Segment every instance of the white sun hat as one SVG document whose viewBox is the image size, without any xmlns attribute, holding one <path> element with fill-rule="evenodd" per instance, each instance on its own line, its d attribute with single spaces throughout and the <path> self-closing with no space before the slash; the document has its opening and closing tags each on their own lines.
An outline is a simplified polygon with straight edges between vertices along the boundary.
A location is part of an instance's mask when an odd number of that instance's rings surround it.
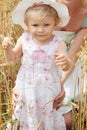
<svg viewBox="0 0 87 130">
<path fill-rule="evenodd" d="M 57 12 L 60 19 L 60 24 L 59 22 L 58 26 L 63 27 L 67 25 L 69 21 L 70 18 L 67 6 L 64 4 L 59 3 L 54 1 L 55 0 L 23 0 L 20 2 L 19 3 L 15 9 L 14 9 L 12 17 L 12 20 L 14 24 L 18 24 L 22 26 L 21 27 L 25 30 L 27 30 L 27 27 L 25 23 L 24 24 L 24 19 L 25 13 L 28 8 L 33 6 L 37 4 L 45 4 L 50 6 L 54 8 Z"/>
</svg>

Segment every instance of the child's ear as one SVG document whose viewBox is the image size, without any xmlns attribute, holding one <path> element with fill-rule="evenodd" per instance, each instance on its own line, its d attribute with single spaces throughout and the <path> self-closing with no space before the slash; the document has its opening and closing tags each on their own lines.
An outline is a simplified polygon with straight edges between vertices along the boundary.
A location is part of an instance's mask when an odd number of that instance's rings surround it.
<svg viewBox="0 0 87 130">
<path fill-rule="evenodd" d="M 26 32 L 30 32 L 29 31 L 28 21 L 26 20 L 24 20 L 25 25 L 26 23 L 27 28 Z"/>
<path fill-rule="evenodd" d="M 57 18 L 55 21 L 55 26 L 59 26 L 58 25 L 60 21 L 61 20 Z"/>
<path fill-rule="evenodd" d="M 26 25 L 27 27 L 28 23 L 28 22 L 25 18 L 24 22 Z"/>
<path fill-rule="evenodd" d="M 60 19 L 56 18 L 55 23 L 55 28 L 57 28 L 60 21 Z"/>
</svg>

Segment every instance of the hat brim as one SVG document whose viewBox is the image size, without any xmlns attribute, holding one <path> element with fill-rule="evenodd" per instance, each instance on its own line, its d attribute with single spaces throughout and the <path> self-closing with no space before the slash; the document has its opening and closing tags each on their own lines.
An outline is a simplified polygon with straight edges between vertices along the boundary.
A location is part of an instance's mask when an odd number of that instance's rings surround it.
<svg viewBox="0 0 87 130">
<path fill-rule="evenodd" d="M 24 22 L 24 18 L 25 12 L 27 9 L 35 4 L 41 3 L 44 4 L 49 5 L 54 8 L 57 12 L 59 17 L 60 17 L 60 24 L 59 22 L 58 26 L 63 27 L 67 25 L 70 19 L 70 18 L 67 6 L 63 4 L 54 2 L 55 1 L 49 0 L 22 0 L 17 6 L 13 12 L 12 19 L 12 20 L 14 24 L 18 24 L 22 26 L 21 27 L 25 30 L 27 30 L 27 27 L 25 23 Z"/>
</svg>

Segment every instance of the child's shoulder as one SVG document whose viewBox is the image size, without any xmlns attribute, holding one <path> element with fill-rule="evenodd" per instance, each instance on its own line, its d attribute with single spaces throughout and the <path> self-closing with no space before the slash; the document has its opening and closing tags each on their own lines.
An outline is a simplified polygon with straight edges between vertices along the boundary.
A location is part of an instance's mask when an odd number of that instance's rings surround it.
<svg viewBox="0 0 87 130">
<path fill-rule="evenodd" d="M 30 37 L 30 34 L 26 32 L 22 33 L 23 34 L 19 37 L 24 37 L 25 38 Z"/>
<path fill-rule="evenodd" d="M 53 33 L 55 36 L 56 40 L 61 41 L 63 41 L 63 37 L 62 39 L 61 35 L 59 35 L 59 31 L 54 31 Z"/>
<path fill-rule="evenodd" d="M 64 42 L 62 38 L 55 34 L 54 35 L 54 40 L 55 46 L 59 47 L 60 46 L 62 42 Z"/>
<path fill-rule="evenodd" d="M 60 35 L 59 36 L 57 30 L 55 33 L 54 31 L 55 40 L 54 38 L 55 43 L 55 47 L 56 45 L 58 49 L 59 48 L 63 46 L 67 46 L 66 45 L 63 39 Z"/>
<path fill-rule="evenodd" d="M 21 36 L 20 36 L 18 40 L 22 40 L 21 41 L 30 39 L 30 37 L 31 37 L 29 33 L 25 32 L 24 33 L 23 32 Z"/>
</svg>

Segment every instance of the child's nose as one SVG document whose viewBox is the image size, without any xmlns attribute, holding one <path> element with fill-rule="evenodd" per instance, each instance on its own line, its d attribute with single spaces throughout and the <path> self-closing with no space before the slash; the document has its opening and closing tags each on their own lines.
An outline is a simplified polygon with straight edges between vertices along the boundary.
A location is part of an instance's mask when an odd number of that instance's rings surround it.
<svg viewBox="0 0 87 130">
<path fill-rule="evenodd" d="M 43 32 L 44 30 L 44 28 L 43 27 L 39 27 L 38 32 Z"/>
</svg>

